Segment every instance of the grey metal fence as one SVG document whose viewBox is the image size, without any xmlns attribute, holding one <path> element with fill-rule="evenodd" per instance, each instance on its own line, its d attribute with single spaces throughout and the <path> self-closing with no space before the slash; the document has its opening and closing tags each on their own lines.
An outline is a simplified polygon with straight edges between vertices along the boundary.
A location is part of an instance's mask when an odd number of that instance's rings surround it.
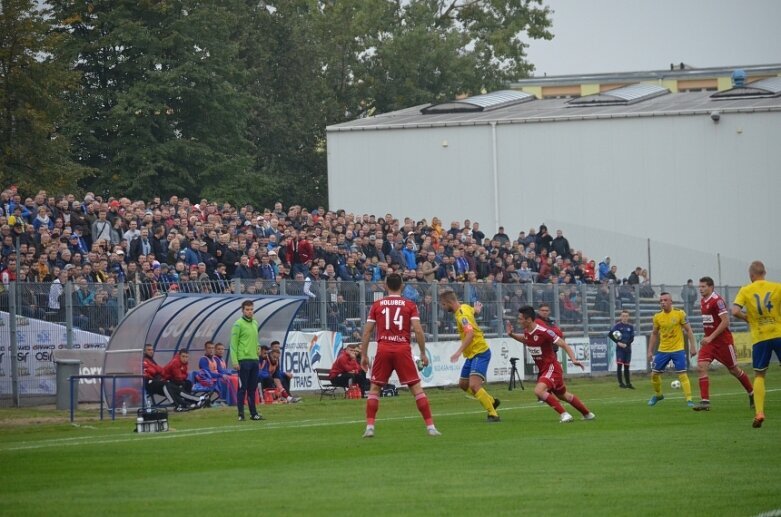
<svg viewBox="0 0 781 517">
<path fill-rule="evenodd" d="M 381 282 L 348 282 L 332 280 L 302 281 L 284 280 L 279 284 L 269 279 L 221 281 L 194 278 L 173 282 L 111 284 L 89 283 L 12 283 L 0 289 L 0 406 L 15 406 L 55 400 L 54 352 L 63 349 L 100 349 L 128 310 L 144 300 L 170 292 L 203 293 L 260 293 L 272 295 L 303 295 L 309 297 L 293 322 L 294 330 L 340 332 L 346 341 L 359 341 L 369 306 L 385 293 Z M 411 281 L 406 284 L 402 295 L 416 302 L 420 312 L 422 325 L 429 341 L 456 339 L 456 327 L 451 315 L 446 313 L 439 304 L 439 294 L 443 288 L 453 289 L 463 303 L 473 304 L 479 300 L 484 306 L 477 319 L 487 337 L 503 336 L 505 321 L 516 319 L 518 309 L 524 305 L 550 304 L 552 316 L 568 337 L 605 335 L 618 318 L 621 310 L 629 310 L 631 321 L 640 333 L 649 334 L 653 314 L 659 311 L 658 299 L 661 292 L 670 292 L 676 306 L 686 309 L 695 332 L 702 331 L 698 294 L 685 286 L 645 285 L 576 285 L 521 283 L 428 283 Z M 729 303 L 737 293 L 738 287 L 724 286 L 716 289 Z M 733 331 L 747 330 L 743 322 L 733 321 Z"/>
</svg>

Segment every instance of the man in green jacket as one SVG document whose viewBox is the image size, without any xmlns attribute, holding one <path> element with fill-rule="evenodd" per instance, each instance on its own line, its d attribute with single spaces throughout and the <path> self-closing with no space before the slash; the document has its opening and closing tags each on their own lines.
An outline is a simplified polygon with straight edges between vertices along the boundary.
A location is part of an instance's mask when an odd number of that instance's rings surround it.
<svg viewBox="0 0 781 517">
<path fill-rule="evenodd" d="M 241 305 L 242 315 L 234 324 L 231 331 L 230 352 L 230 357 L 233 367 L 238 371 L 239 381 L 237 395 L 238 421 L 244 421 L 244 400 L 246 395 L 249 408 L 251 420 L 263 420 L 262 415 L 256 410 L 255 398 L 258 386 L 258 374 L 259 370 L 258 355 L 258 323 L 254 318 L 254 303 L 250 300 L 244 300 Z"/>
</svg>

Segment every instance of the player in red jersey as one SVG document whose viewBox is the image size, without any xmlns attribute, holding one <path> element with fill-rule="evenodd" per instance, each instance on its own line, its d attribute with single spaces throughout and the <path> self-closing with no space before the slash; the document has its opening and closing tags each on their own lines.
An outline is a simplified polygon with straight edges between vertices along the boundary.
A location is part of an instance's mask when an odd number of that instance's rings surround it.
<svg viewBox="0 0 781 517">
<path fill-rule="evenodd" d="M 554 344 L 562 347 L 575 365 L 583 368 L 582 364 L 576 358 L 570 346 L 560 337 L 550 329 L 538 323 L 534 309 L 530 305 L 519 308 L 519 321 L 524 333 L 516 335 L 508 325 L 508 336 L 525 344 L 539 371 L 535 391 L 535 395 L 553 408 L 560 416 L 560 423 L 572 422 L 573 418 L 563 407 L 560 402 L 565 400 L 583 414 L 583 420 L 593 420 L 595 417 L 576 395 L 567 391 L 563 376 L 563 371 L 554 351 Z"/>
<path fill-rule="evenodd" d="M 535 322 L 549 329 L 562 339 L 565 339 L 563 332 L 550 315 L 551 313 L 551 309 L 548 303 L 544 302 L 538 306 Z M 555 344 L 553 347 L 554 354 L 558 354 L 558 348 Z M 538 398 L 538 403 L 545 404 L 544 400 Z"/>
<path fill-rule="evenodd" d="M 413 359 L 411 349 L 411 331 L 414 331 L 420 352 L 420 361 L 423 368 L 429 364 L 425 349 L 425 339 L 416 303 L 401 297 L 402 279 L 398 273 L 392 273 L 386 276 L 385 284 L 389 295 L 374 302 L 371 308 L 363 331 L 361 345 L 361 367 L 367 372 L 369 368 L 368 346 L 372 333 L 376 327 L 377 350 L 371 370 L 371 383 L 366 406 L 366 427 L 363 437 L 369 438 L 374 436 L 375 421 L 379 406 L 379 396 L 382 386 L 386 384 L 392 372 L 396 372 L 401 383 L 407 385 L 426 424 L 428 435 L 437 436 L 441 434 L 435 427 L 427 397 L 421 386 L 417 367 Z"/>
<path fill-rule="evenodd" d="M 729 328 L 729 314 L 726 303 L 720 295 L 714 291 L 714 282 L 712 278 L 705 276 L 699 279 L 699 290 L 701 297 L 701 307 L 704 335 L 698 355 L 698 367 L 701 402 L 692 408 L 696 411 L 710 411 L 708 368 L 714 359 L 726 366 L 732 375 L 736 377 L 749 395 L 749 403 L 753 408 L 753 388 L 750 380 L 746 373 L 738 366 L 734 346 L 733 338 Z"/>
</svg>

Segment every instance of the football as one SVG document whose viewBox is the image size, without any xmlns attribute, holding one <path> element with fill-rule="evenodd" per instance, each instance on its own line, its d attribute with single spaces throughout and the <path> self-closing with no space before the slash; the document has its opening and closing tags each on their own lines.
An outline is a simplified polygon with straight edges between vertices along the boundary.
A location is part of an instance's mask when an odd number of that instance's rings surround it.
<svg viewBox="0 0 781 517">
<path fill-rule="evenodd" d="M 670 385 L 672 389 L 680 389 L 681 385 L 681 382 L 678 380 L 673 380 Z"/>
<path fill-rule="evenodd" d="M 612 335 L 613 340 L 617 342 L 622 338 L 622 335 L 620 331 L 618 330 L 614 330 L 611 335 Z"/>
</svg>

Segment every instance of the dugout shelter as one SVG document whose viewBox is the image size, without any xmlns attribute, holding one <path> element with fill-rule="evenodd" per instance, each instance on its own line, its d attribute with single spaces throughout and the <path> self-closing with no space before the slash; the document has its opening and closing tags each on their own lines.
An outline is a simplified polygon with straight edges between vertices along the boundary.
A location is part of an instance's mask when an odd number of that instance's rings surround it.
<svg viewBox="0 0 781 517">
<path fill-rule="evenodd" d="M 230 335 L 233 324 L 241 315 L 241 303 L 245 300 L 251 300 L 254 304 L 255 317 L 259 324 L 259 342 L 266 343 L 277 340 L 284 344 L 295 317 L 306 298 L 301 296 L 235 295 L 211 294 L 180 294 L 176 293 L 153 298 L 142 303 L 129 312 L 120 323 L 110 339 L 106 349 L 103 375 L 143 375 L 143 351 L 146 343 L 153 344 L 155 351 L 155 360 L 162 365 L 166 364 L 176 352 L 183 349 L 191 352 L 190 371 L 196 369 L 206 341 L 220 342 L 226 345 L 226 362 L 230 365 Z M 141 377 L 122 380 L 120 390 L 124 393 L 141 393 Z"/>
</svg>

